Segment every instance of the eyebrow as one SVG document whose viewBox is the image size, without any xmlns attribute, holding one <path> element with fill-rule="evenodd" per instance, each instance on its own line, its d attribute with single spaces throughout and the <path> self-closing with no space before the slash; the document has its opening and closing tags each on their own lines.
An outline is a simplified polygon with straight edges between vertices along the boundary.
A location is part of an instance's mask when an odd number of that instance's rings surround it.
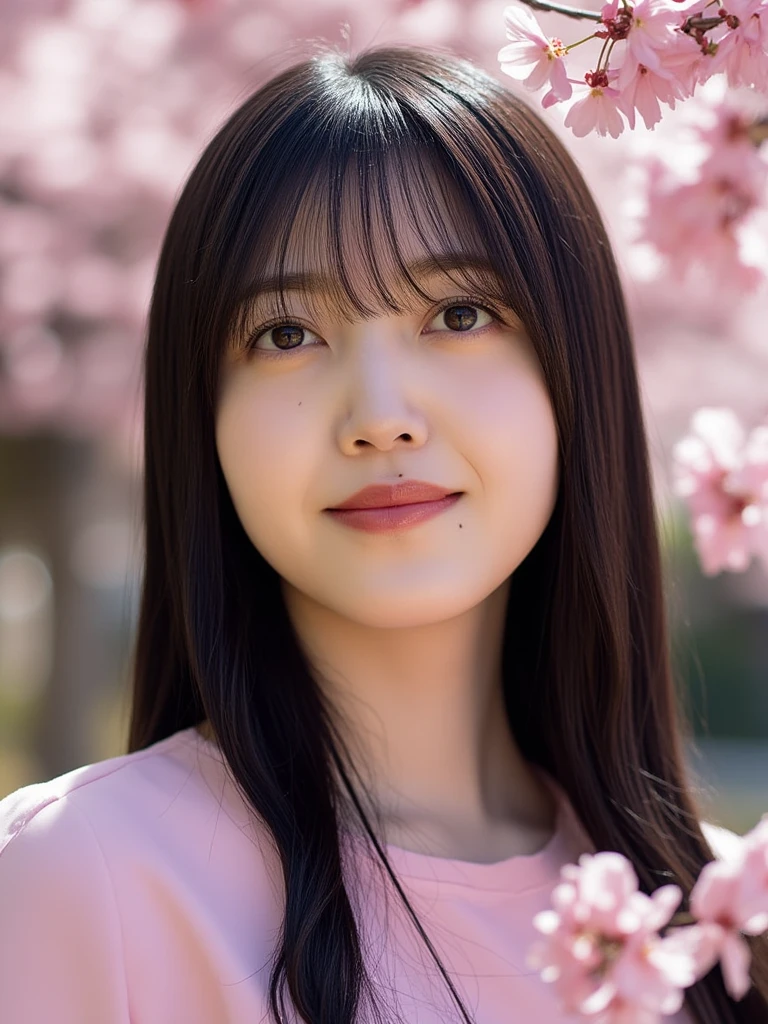
<svg viewBox="0 0 768 1024">
<path fill-rule="evenodd" d="M 413 278 L 421 278 L 457 270 L 473 269 L 497 276 L 495 268 L 485 256 L 464 252 L 454 252 L 420 258 L 406 265 L 408 271 Z M 324 276 L 314 273 L 290 273 L 283 276 L 282 283 L 283 290 L 300 290 L 310 292 L 329 292 L 332 282 Z M 280 292 L 281 282 L 275 275 L 257 280 L 245 289 L 241 301 L 252 301 L 262 295 Z"/>
</svg>

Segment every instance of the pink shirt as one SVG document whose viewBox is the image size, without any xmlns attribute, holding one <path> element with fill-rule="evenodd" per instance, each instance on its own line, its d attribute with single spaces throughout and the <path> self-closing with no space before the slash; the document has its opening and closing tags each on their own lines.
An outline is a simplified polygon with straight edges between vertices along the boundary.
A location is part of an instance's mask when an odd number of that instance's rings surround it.
<svg viewBox="0 0 768 1024">
<path fill-rule="evenodd" d="M 5 1024 L 267 1024 L 269 962 L 281 921 L 283 886 L 277 855 L 225 771 L 218 748 L 190 727 L 138 752 L 87 765 L 46 782 L 24 787 L 0 801 L 0 1020 Z M 387 847 L 394 869 L 476 1024 L 574 1024 L 560 1010 L 553 988 L 525 964 L 526 951 L 539 935 L 531 924 L 535 913 L 550 906 L 550 895 L 562 865 L 593 849 L 561 788 L 548 776 L 542 775 L 559 800 L 555 833 L 540 852 L 491 864 L 462 862 Z M 377 875 L 359 840 L 349 836 L 345 847 L 360 865 L 362 887 L 349 886 L 353 906 L 362 919 L 364 948 L 386 1013 L 395 1003 L 407 1024 L 438 1024 L 460 1018 L 443 979 L 390 887 L 387 920 Z M 683 1010 L 669 1022 L 691 1024 Z"/>
</svg>

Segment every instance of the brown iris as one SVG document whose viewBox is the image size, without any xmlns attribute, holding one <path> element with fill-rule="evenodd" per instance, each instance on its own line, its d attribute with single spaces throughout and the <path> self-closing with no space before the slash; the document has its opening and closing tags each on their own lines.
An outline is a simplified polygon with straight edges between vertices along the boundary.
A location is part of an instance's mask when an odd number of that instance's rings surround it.
<svg viewBox="0 0 768 1024">
<path fill-rule="evenodd" d="M 477 319 L 477 313 L 474 307 L 467 305 L 457 305 L 449 307 L 444 311 L 446 324 L 452 329 L 463 331 L 470 329 L 475 323 Z"/>
</svg>

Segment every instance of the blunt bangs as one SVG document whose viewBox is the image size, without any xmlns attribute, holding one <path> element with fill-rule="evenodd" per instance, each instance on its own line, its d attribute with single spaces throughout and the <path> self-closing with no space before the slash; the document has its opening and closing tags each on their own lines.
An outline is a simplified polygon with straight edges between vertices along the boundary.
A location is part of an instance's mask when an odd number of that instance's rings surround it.
<svg viewBox="0 0 768 1024">
<path fill-rule="evenodd" d="M 385 313 L 414 314 L 441 298 L 426 287 L 427 279 L 450 283 L 515 314 L 523 323 L 531 301 L 507 226 L 477 199 L 477 186 L 414 111 L 357 79 L 349 78 L 350 104 L 338 106 L 335 124 L 317 115 L 309 106 L 281 124 L 257 159 L 263 165 L 273 162 L 288 172 L 269 176 L 269 188 L 253 196 L 254 207 L 242 220 L 249 228 L 230 241 L 239 252 L 237 263 L 245 269 L 237 283 L 225 335 L 235 346 L 245 342 L 259 320 L 295 314 L 297 299 L 313 322 L 366 320 Z M 461 115 L 477 134 L 484 130 L 462 106 Z M 410 235 L 410 246 L 404 245 L 404 232 Z M 523 224 L 513 236 L 524 237 Z"/>
</svg>

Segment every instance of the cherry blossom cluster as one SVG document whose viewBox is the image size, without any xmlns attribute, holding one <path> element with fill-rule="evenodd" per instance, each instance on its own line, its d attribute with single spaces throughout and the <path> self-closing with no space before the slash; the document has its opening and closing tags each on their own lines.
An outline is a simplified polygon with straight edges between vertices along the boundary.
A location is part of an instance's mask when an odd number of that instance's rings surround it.
<svg viewBox="0 0 768 1024">
<path fill-rule="evenodd" d="M 575 85 L 581 88 L 566 114 L 565 123 L 579 138 L 593 131 L 618 137 L 627 125 L 634 129 L 637 113 L 650 130 L 661 120 L 661 104 L 674 108 L 677 101 L 692 96 L 697 85 L 722 72 L 731 87 L 745 86 L 768 93 L 768 0 L 661 0 L 613 0 L 602 7 L 601 13 L 569 11 L 570 15 L 598 21 L 599 28 L 587 37 L 566 45 L 558 38 L 546 36 L 533 14 L 525 8 L 510 6 L 503 11 L 508 43 L 497 53 L 501 70 L 534 91 L 548 85 L 541 104 L 546 108 L 572 99 Z M 603 40 L 596 66 L 585 74 L 584 81 L 569 76 L 566 60 L 571 50 L 592 39 Z M 536 8 L 563 11 L 567 9 L 541 0 L 530 1 Z"/>
<path fill-rule="evenodd" d="M 661 886 L 649 896 L 639 890 L 637 876 L 630 862 L 616 851 L 581 855 L 578 864 L 564 865 L 551 897 L 552 907 L 534 916 L 534 927 L 545 936 L 529 949 L 528 965 L 539 971 L 542 979 L 553 984 L 565 1011 L 600 1024 L 657 1024 L 661 1017 L 677 1013 L 683 1005 L 684 991 L 720 963 L 726 989 L 732 998 L 740 1001 L 750 988 L 751 951 L 744 936 L 756 936 L 768 930 L 768 814 L 764 815 L 751 832 L 733 839 L 720 858 L 704 866 L 691 892 L 688 912 L 674 914 L 682 899 L 682 890 L 675 884 Z"/>
<path fill-rule="evenodd" d="M 731 409 L 703 407 L 692 416 L 690 434 L 676 443 L 673 452 L 674 491 L 685 500 L 690 512 L 694 542 L 703 572 L 712 575 L 722 570 L 741 571 L 747 568 L 754 555 L 768 568 L 768 419 L 747 432 L 736 414 Z"/>
<path fill-rule="evenodd" d="M 744 294 L 758 290 L 768 275 L 768 147 L 759 144 L 768 134 L 768 121 L 761 125 L 727 98 L 710 106 L 711 123 L 695 126 L 687 140 L 682 126 L 674 143 L 646 155 L 644 162 L 646 209 L 637 241 L 650 243 L 665 259 L 666 269 L 681 281 L 695 271 L 705 270 L 719 291 Z"/>
</svg>

